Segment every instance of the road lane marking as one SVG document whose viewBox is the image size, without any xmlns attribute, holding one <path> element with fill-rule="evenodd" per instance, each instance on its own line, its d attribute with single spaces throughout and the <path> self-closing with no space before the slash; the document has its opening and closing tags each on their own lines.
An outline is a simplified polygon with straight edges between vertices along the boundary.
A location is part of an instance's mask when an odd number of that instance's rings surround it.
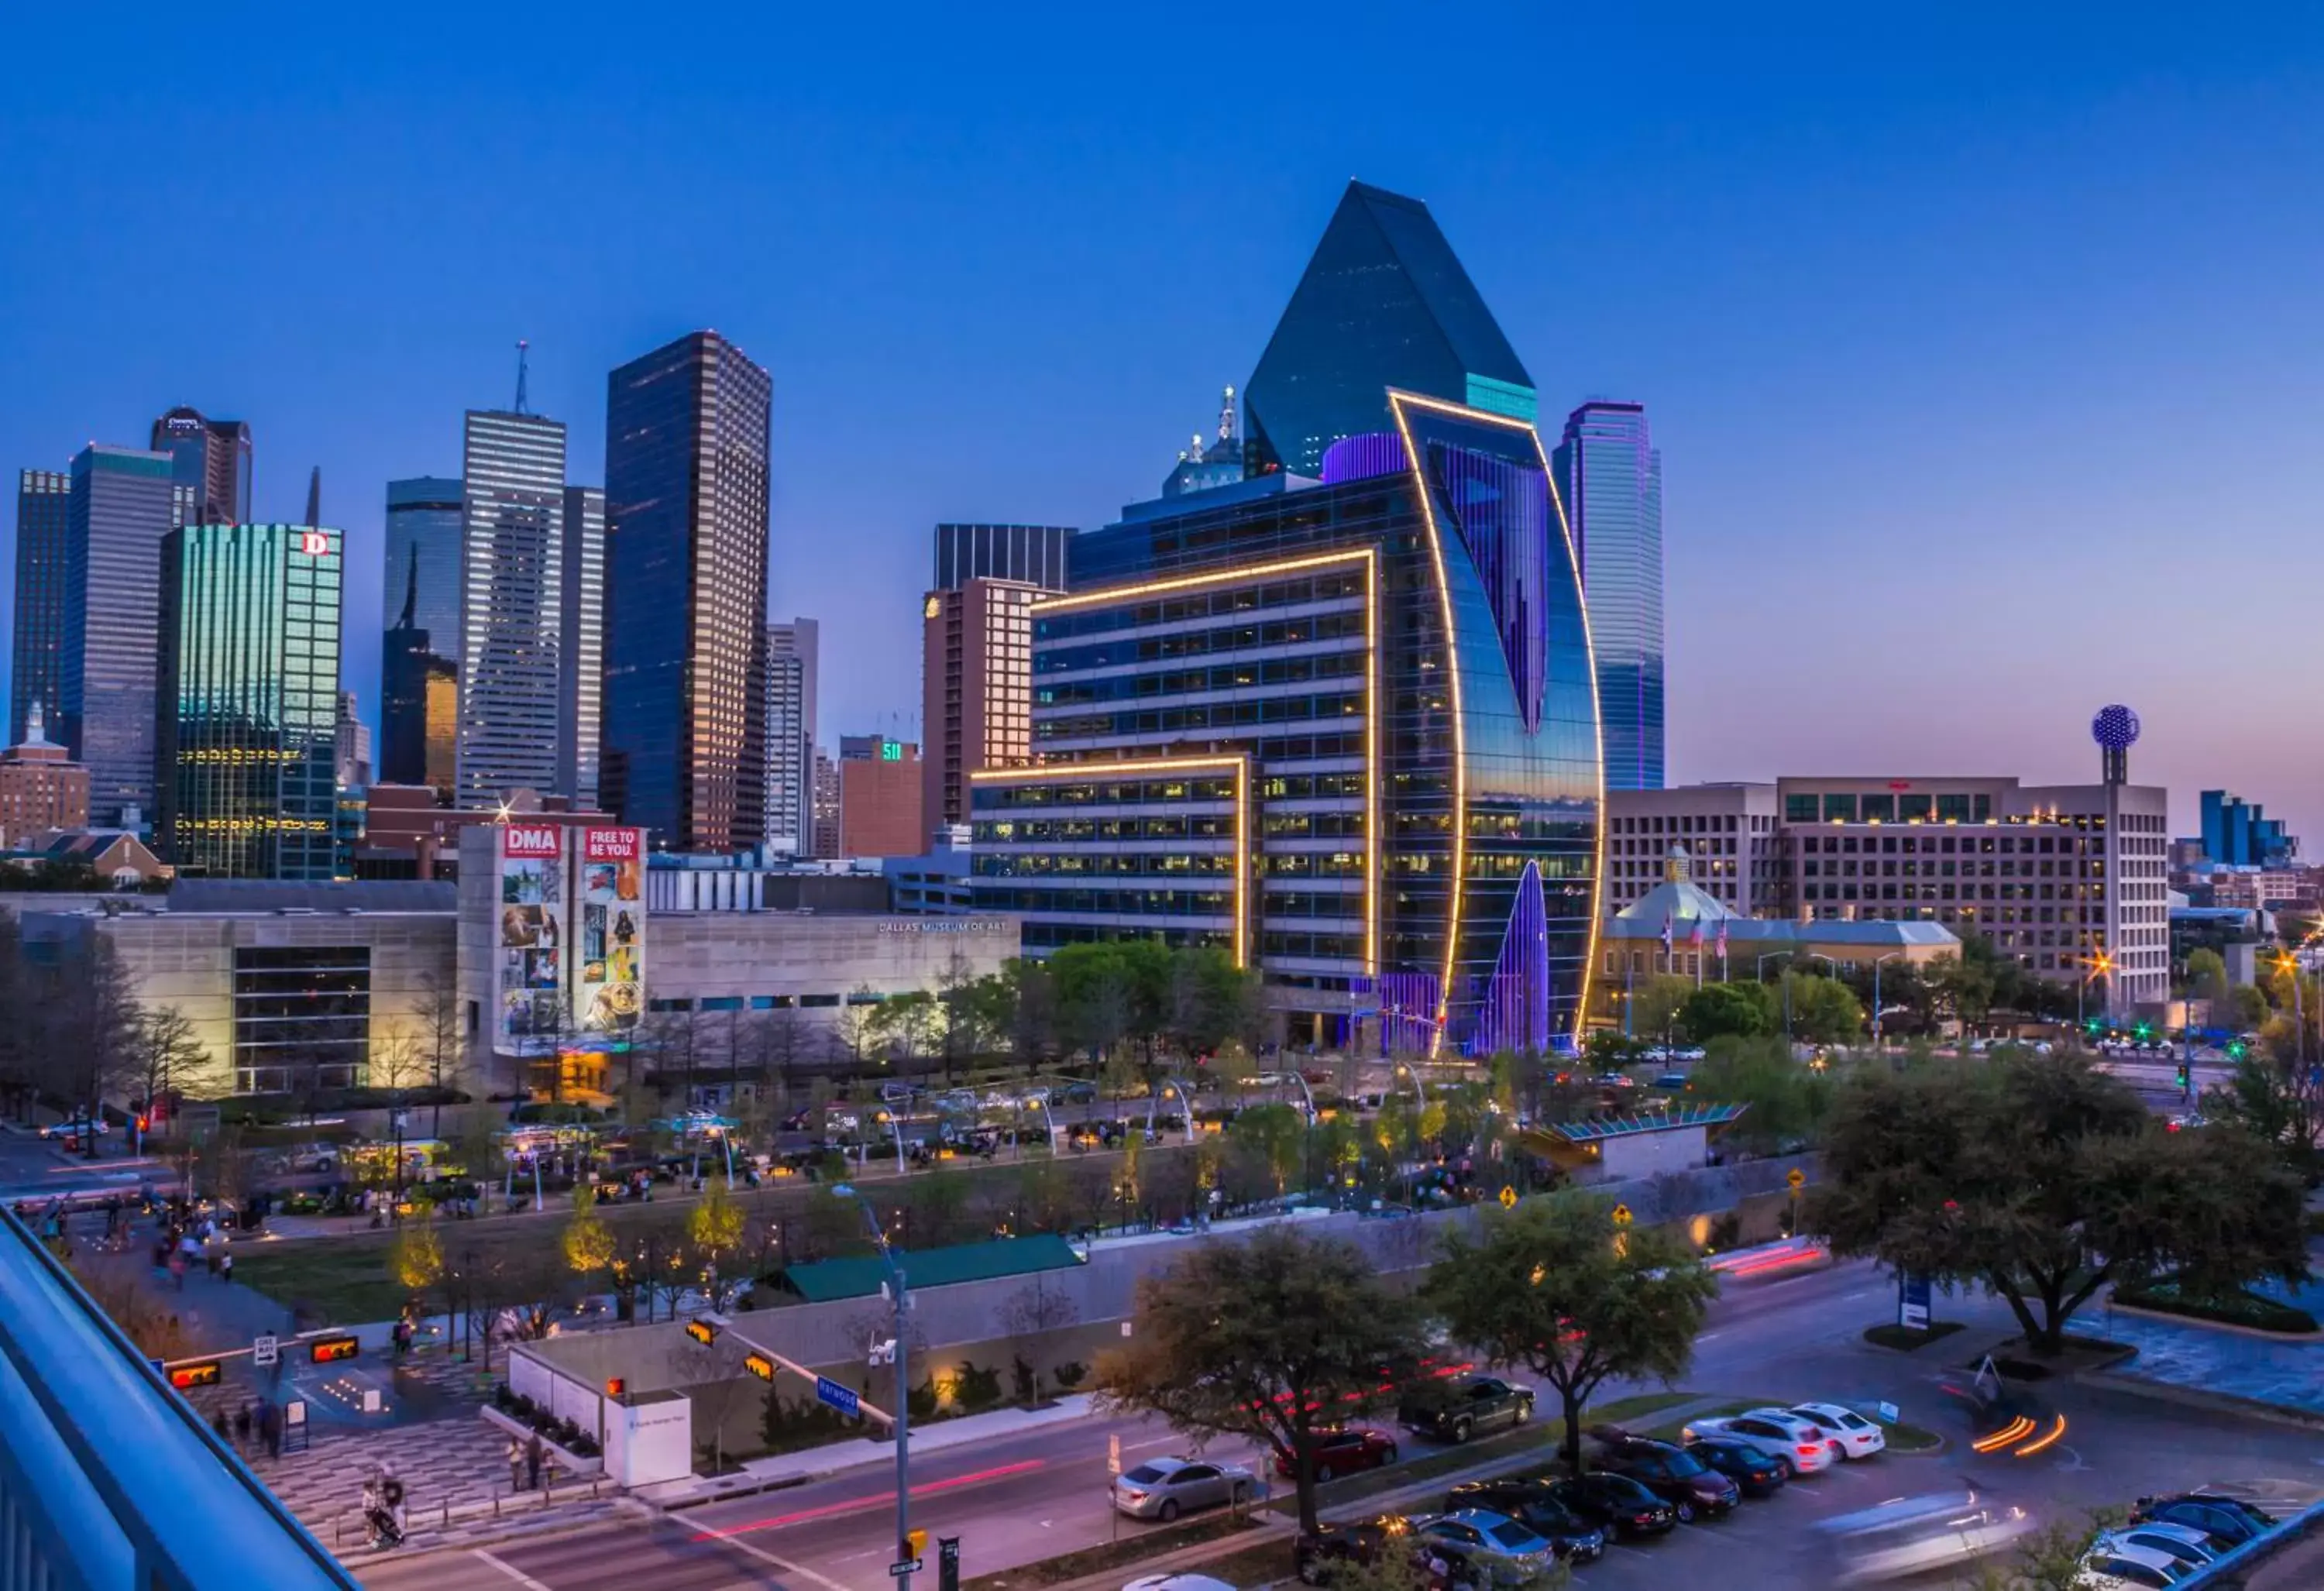
<svg viewBox="0 0 2324 1591">
<path fill-rule="evenodd" d="M 1137 1451 L 1150 1448 L 1181 1443 L 1185 1439 L 1175 1434 L 1139 1442 L 1123 1444 L 1122 1451 Z"/>
<path fill-rule="evenodd" d="M 471 1549 L 473 1556 L 531 1591 L 552 1591 L 545 1583 L 530 1576 L 483 1548 Z"/>
<path fill-rule="evenodd" d="M 730 1527 L 706 1529 L 695 1533 L 695 1540 L 731 1540 L 742 1534 L 787 1526 L 893 1504 L 893 1489 L 886 1493 L 868 1494 Z M 1047 1461 L 1034 1458 L 911 1487 L 910 1496 L 916 1499 L 1046 1468 Z"/>
<path fill-rule="evenodd" d="M 849 1587 L 816 1571 L 779 1557 L 751 1541 L 733 1537 L 719 1537 L 724 1543 L 752 1555 L 786 1573 L 801 1577 L 813 1581 L 828 1591 L 850 1591 Z"/>
</svg>

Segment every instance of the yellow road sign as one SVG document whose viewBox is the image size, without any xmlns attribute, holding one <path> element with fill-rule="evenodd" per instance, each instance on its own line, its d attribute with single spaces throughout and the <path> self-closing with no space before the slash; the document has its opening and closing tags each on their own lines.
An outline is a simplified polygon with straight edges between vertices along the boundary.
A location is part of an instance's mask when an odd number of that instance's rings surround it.
<svg viewBox="0 0 2324 1591">
<path fill-rule="evenodd" d="M 1618 1228 L 1626 1228 L 1632 1224 L 1633 1217 L 1631 1210 L 1626 1204 L 1618 1204 L 1611 1212 L 1612 1222 Z"/>
<path fill-rule="evenodd" d="M 1503 1209 L 1513 1209 L 1518 1200 L 1513 1186 L 1505 1184 L 1499 1195 L 1499 1201 Z"/>
<path fill-rule="evenodd" d="M 1803 1187 L 1806 1180 L 1804 1173 L 1802 1169 L 1794 1167 L 1787 1174 L 1786 1180 L 1790 1188 L 1795 1191 Z"/>
</svg>

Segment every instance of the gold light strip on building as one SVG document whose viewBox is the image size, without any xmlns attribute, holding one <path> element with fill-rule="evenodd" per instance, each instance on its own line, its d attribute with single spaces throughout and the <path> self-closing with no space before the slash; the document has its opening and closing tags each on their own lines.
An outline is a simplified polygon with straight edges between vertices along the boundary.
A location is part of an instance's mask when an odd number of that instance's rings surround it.
<svg viewBox="0 0 2324 1591">
<path fill-rule="evenodd" d="M 1250 967 L 1250 909 L 1252 836 L 1249 818 L 1250 768 L 1248 754 L 1130 759 L 1100 763 L 1060 763 L 1028 768 L 978 770 L 968 775 L 971 784 L 1067 782 L 1086 776 L 1115 776 L 1204 769 L 1231 771 L 1235 778 L 1235 832 L 1231 842 L 1235 861 L 1234 959 L 1238 969 Z"/>
<path fill-rule="evenodd" d="M 1033 605 L 1035 618 L 1068 609 L 1121 602 L 1148 595 L 1244 582 L 1251 579 L 1351 563 L 1371 556 L 1370 547 L 1238 566 L 1167 579 L 1139 583 L 1037 600 Z"/>
</svg>

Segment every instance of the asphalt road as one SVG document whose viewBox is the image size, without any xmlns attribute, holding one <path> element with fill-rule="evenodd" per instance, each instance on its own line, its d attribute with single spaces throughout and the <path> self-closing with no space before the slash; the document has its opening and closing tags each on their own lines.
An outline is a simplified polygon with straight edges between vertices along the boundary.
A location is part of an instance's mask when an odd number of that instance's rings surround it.
<svg viewBox="0 0 2324 1591">
<path fill-rule="evenodd" d="M 1807 1480 L 1721 1522 L 1683 1527 L 1665 1541 L 1614 1550 L 1578 1577 L 1580 1585 L 1630 1590 L 1688 1583 L 1736 1583 L 1738 1550 L 1748 1552 L 1752 1586 L 1823 1583 L 1810 1522 L 1902 1495 L 1971 1485 L 2042 1517 L 2080 1520 L 2089 1509 L 2192 1483 L 2234 1484 L 2300 1503 L 2324 1493 L 2324 1453 L 2310 1432 L 2192 1411 L 2113 1391 L 2068 1384 L 2048 1396 L 2070 1419 L 2068 1439 L 2035 1460 L 1978 1459 L 1934 1394 L 1934 1383 L 1950 1374 L 1941 1347 L 1926 1359 L 1866 1347 L 1859 1331 L 1887 1314 L 1894 1287 L 1868 1265 L 1854 1265 L 1771 1282 L 1738 1284 L 1715 1305 L 1687 1385 L 1711 1395 L 1897 1402 L 1904 1414 L 1948 1436 L 1949 1450 L 1933 1458 L 1888 1457 Z M 565 1535 L 394 1561 L 365 1576 L 381 1591 L 474 1591 L 512 1585 L 557 1591 L 643 1583 L 672 1589 L 781 1585 L 798 1591 L 876 1591 L 888 1585 L 894 1493 L 886 1468 L 872 1467 L 805 1486 L 692 1510 L 652 1523 L 611 1522 Z M 913 1524 L 963 1540 L 963 1575 L 976 1576 L 1153 1527 L 1115 1521 L 1105 1502 L 1107 1437 L 1120 1436 L 1126 1462 L 1185 1449 L 1185 1440 L 1155 1423 L 1092 1419 L 928 1458 L 913 1468 Z M 1985 1301 L 1940 1301 L 1938 1312 L 1979 1328 L 2006 1326 L 2006 1312 Z M 1211 1452 L 1264 1470 L 1252 1454 L 1215 1448 Z"/>
</svg>

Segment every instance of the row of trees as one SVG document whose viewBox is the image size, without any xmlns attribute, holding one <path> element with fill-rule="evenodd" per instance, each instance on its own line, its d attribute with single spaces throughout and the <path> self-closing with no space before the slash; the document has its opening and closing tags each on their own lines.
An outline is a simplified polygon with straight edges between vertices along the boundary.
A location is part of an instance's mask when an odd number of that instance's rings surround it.
<svg viewBox="0 0 2324 1591">
<path fill-rule="evenodd" d="M 1416 1292 L 1398 1287 L 1351 1243 L 1271 1226 L 1245 1241 L 1204 1245 L 1139 1287 L 1135 1331 L 1122 1348 L 1100 1356 L 1094 1380 L 1103 1407 L 1158 1415 L 1192 1437 L 1244 1437 L 1268 1447 L 1294 1470 L 1302 1528 L 1317 1528 L 1314 1455 L 1325 1434 L 1349 1419 L 1393 1401 L 1416 1374 L 1434 1325 L 1493 1364 L 1526 1372 L 1554 1393 L 1563 1418 L 1563 1456 L 1579 1471 L 1582 1409 L 1608 1380 L 1674 1379 L 1685 1373 L 1716 1283 L 1683 1246 L 1664 1233 L 1618 1226 L 1613 1201 L 1574 1191 L 1486 1211 L 1476 1232 L 1449 1234 Z"/>
</svg>

